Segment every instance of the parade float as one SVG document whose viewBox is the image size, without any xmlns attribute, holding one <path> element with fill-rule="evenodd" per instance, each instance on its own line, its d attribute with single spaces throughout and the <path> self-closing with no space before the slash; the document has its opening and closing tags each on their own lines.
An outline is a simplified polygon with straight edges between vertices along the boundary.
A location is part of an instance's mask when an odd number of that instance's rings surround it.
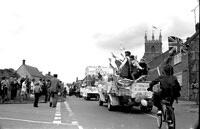
<svg viewBox="0 0 200 129">
<path fill-rule="evenodd" d="M 92 98 L 94 98 L 98 100 L 99 99 L 98 84 L 98 75 L 104 75 L 108 73 L 106 72 L 109 72 L 107 67 L 99 66 L 88 66 L 87 68 L 86 66 L 85 73 L 85 77 L 83 81 L 82 85 L 80 89 L 80 94 L 84 99 L 89 100 Z"/>
<path fill-rule="evenodd" d="M 110 61 L 110 67 L 108 68 L 112 69 L 113 72 L 108 74 L 105 74 L 99 82 L 98 84 L 99 98 L 99 106 L 103 106 L 104 103 L 107 103 L 108 110 L 111 111 L 117 108 L 118 107 L 126 107 L 126 109 L 130 109 L 134 106 L 139 106 L 142 111 L 149 112 L 151 111 L 153 107 L 152 98 L 152 92 L 146 90 L 149 86 L 149 82 L 147 80 L 146 82 L 147 75 L 143 75 L 138 78 L 134 80 L 129 79 L 120 77 L 118 73 L 117 73 L 119 70 L 115 68 L 111 65 L 111 59 Z"/>
<path fill-rule="evenodd" d="M 140 108 L 142 111 L 149 112 L 151 111 L 153 106 L 152 101 L 152 92 L 146 90 L 149 86 L 149 82 L 146 82 L 145 80 L 145 76 L 143 76 L 136 80 L 135 81 L 127 79 L 121 79 L 116 76 L 112 76 L 108 77 L 105 77 L 101 83 L 99 83 L 99 97 L 100 95 L 99 102 L 99 106 L 103 106 L 104 103 L 107 103 L 108 110 L 111 111 L 115 109 L 120 106 L 127 107 L 131 109 L 134 106 L 140 106 Z"/>
</svg>

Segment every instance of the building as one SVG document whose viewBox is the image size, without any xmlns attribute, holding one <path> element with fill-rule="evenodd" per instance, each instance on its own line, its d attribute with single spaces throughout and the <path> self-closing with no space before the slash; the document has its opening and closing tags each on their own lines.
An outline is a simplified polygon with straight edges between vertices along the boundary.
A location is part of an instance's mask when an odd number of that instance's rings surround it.
<svg viewBox="0 0 200 129">
<path fill-rule="evenodd" d="M 35 67 L 30 66 L 25 64 L 25 59 L 24 61 L 23 59 L 22 64 L 17 70 L 17 72 L 21 78 L 26 78 L 27 77 L 31 79 L 33 79 L 33 78 L 37 80 L 41 79 L 39 78 L 44 78 L 44 77 L 40 71 Z"/>
<path fill-rule="evenodd" d="M 0 79 L 1 81 L 2 77 L 8 77 L 6 78 L 14 77 L 18 78 L 19 76 L 17 73 L 14 69 L 10 68 L 11 69 L 0 69 Z"/>
<path fill-rule="evenodd" d="M 159 39 L 155 39 L 154 34 L 154 32 L 152 32 L 152 40 L 148 40 L 147 37 L 147 33 L 145 33 L 145 52 L 143 57 L 146 61 L 147 63 L 151 61 L 153 58 L 158 56 L 162 54 L 162 36 L 160 31 Z"/>
<path fill-rule="evenodd" d="M 199 22 L 196 26 L 196 31 L 192 36 L 188 38 L 186 42 L 181 45 L 180 44 L 176 44 L 180 46 L 177 46 L 178 49 L 170 62 L 174 69 L 174 74 L 177 78 L 180 84 L 182 89 L 181 92 L 181 99 L 184 100 L 194 100 L 194 96 L 192 86 L 191 88 L 192 83 L 196 82 L 199 83 Z M 148 66 L 150 67 L 148 78 L 149 82 L 157 77 L 158 77 L 158 71 L 163 72 L 160 70 L 162 70 L 159 65 L 168 57 L 169 57 L 169 50 L 164 53 L 152 58 L 150 62 L 148 62 Z M 172 47 L 177 47 L 175 46 L 174 46 Z"/>
<path fill-rule="evenodd" d="M 199 87 L 199 23 L 197 23 L 195 27 L 196 31 L 191 37 L 189 37 L 185 44 L 189 46 L 188 51 L 188 62 L 189 66 L 188 70 L 189 74 L 189 85 L 190 87 L 188 88 L 189 100 L 195 100 L 192 87 L 191 86 L 192 83 L 197 82 L 198 84 L 198 89 Z"/>
</svg>

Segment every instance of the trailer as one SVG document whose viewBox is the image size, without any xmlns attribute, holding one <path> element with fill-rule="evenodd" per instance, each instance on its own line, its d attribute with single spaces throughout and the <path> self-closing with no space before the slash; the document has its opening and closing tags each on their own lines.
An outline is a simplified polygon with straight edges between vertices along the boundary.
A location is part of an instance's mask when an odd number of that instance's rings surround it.
<svg viewBox="0 0 200 129">
<path fill-rule="evenodd" d="M 99 98 L 98 88 L 95 86 L 86 86 L 86 87 L 82 89 L 82 95 L 85 100 L 90 100 L 92 98 L 96 99 L 97 101 Z"/>
<path fill-rule="evenodd" d="M 99 98 L 98 85 L 97 80 L 98 82 L 98 77 L 99 75 L 103 75 L 103 76 L 108 74 L 112 72 L 112 69 L 108 68 L 110 67 L 98 66 L 88 66 L 87 68 L 86 66 L 85 73 L 85 77 L 83 81 L 82 87 L 80 89 L 80 93 L 82 97 L 86 100 L 90 100 L 91 98 L 95 98 L 97 101 Z"/>
<path fill-rule="evenodd" d="M 110 79 L 113 81 L 105 81 L 100 83 L 98 91 L 99 91 L 99 106 L 101 106 L 105 103 L 107 103 L 107 107 L 109 111 L 111 111 L 120 106 L 125 106 L 129 108 L 131 108 L 134 106 L 140 106 L 140 108 L 142 111 L 149 112 L 151 111 L 153 107 L 152 98 L 152 92 L 148 91 L 147 92 L 148 85 L 149 87 L 149 82 L 145 81 L 145 76 L 143 76 L 138 79 L 134 81 L 133 80 L 125 79 Z"/>
</svg>

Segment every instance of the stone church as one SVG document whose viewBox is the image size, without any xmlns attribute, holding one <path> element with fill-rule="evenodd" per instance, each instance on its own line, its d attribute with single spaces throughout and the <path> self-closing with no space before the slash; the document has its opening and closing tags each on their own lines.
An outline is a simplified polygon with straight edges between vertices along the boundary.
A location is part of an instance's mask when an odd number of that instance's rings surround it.
<svg viewBox="0 0 200 129">
<path fill-rule="evenodd" d="M 158 39 L 155 39 L 154 34 L 154 32 L 152 32 L 152 39 L 150 40 L 148 40 L 147 35 L 147 31 L 145 34 L 145 52 L 143 57 L 146 61 L 148 64 L 151 60 L 152 61 L 153 58 L 158 56 L 162 54 L 162 38 L 161 31 L 159 37 Z"/>
</svg>

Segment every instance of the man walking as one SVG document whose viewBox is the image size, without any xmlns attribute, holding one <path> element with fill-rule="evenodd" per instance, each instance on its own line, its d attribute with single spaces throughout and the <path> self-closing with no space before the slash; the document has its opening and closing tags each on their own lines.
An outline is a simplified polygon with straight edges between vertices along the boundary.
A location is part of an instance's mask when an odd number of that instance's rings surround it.
<svg viewBox="0 0 200 129">
<path fill-rule="evenodd" d="M 41 91 L 41 87 L 39 83 L 40 82 L 36 82 L 34 88 L 34 102 L 33 106 L 36 107 L 38 107 L 38 104 Z"/>
<path fill-rule="evenodd" d="M 60 87 L 59 80 L 57 78 L 57 74 L 54 74 L 54 76 L 51 80 L 50 93 L 50 107 L 54 107 L 52 108 L 56 107 L 58 96 L 58 92 Z"/>
</svg>

